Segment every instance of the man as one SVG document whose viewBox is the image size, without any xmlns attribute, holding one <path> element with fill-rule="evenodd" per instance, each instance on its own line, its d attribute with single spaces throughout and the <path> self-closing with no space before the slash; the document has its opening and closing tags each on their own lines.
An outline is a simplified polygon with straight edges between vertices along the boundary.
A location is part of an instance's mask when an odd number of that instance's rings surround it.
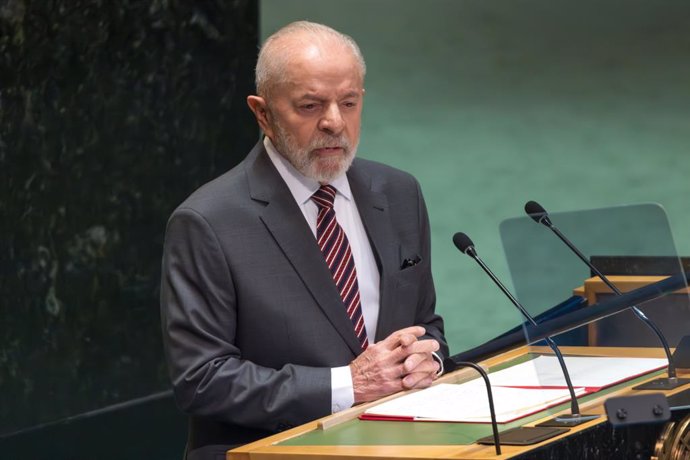
<svg viewBox="0 0 690 460">
<path fill-rule="evenodd" d="M 287 26 L 268 39 L 260 51 L 256 72 L 257 95 L 248 96 L 248 104 L 265 135 L 240 165 L 196 191 L 173 213 L 166 232 L 161 299 L 164 342 L 176 399 L 181 408 L 190 414 L 189 458 L 212 458 L 230 447 L 405 389 L 428 387 L 439 373 L 441 359 L 447 356 L 442 320 L 434 313 L 435 295 L 431 273 L 428 216 L 418 184 L 410 175 L 377 163 L 354 158 L 359 139 L 365 63 L 353 39 L 320 24 L 297 22 Z"/>
</svg>

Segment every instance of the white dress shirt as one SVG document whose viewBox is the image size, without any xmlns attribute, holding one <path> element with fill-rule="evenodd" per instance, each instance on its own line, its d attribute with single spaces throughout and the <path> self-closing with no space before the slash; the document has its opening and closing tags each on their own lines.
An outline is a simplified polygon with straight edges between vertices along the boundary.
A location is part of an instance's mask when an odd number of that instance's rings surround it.
<svg viewBox="0 0 690 460">
<path fill-rule="evenodd" d="M 330 183 L 337 191 L 334 203 L 334 208 L 338 222 L 347 236 L 350 244 L 356 269 L 366 333 L 370 343 L 374 343 L 379 312 L 379 296 L 380 276 L 373 252 L 348 182 L 347 176 L 343 174 Z M 296 202 L 299 206 L 315 238 L 318 209 L 317 205 L 311 200 L 311 196 L 319 189 L 320 185 L 318 181 L 304 176 L 298 171 L 277 151 L 268 137 L 264 137 L 264 145 L 272 162 L 287 185 Z M 332 412 L 334 413 L 351 407 L 354 402 L 354 393 L 349 365 L 331 369 L 332 403 Z"/>
</svg>

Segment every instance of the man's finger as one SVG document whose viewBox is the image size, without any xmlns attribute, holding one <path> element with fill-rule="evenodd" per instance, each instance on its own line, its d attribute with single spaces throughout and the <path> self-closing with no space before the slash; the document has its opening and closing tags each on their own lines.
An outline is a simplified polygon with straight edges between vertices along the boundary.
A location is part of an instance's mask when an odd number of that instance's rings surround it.
<svg viewBox="0 0 690 460">
<path fill-rule="evenodd" d="M 433 377 L 427 373 L 420 372 L 418 373 L 413 373 L 408 375 L 402 379 L 402 386 L 406 389 L 425 388 L 431 385 L 433 381 Z"/>
<path fill-rule="evenodd" d="M 423 354 L 417 353 L 411 355 L 406 358 L 403 364 L 405 372 L 409 373 L 413 371 L 424 361 L 429 359 L 433 360 L 430 354 Z"/>
<path fill-rule="evenodd" d="M 417 341 L 417 337 L 415 335 L 409 334 L 402 334 L 399 336 L 399 340 L 398 342 L 400 346 L 404 348 L 408 347 Z"/>
<path fill-rule="evenodd" d="M 420 372 L 436 374 L 440 368 L 440 363 L 430 355 L 413 355 L 404 361 L 403 367 L 408 374 Z"/>
<path fill-rule="evenodd" d="M 411 355 L 417 353 L 429 353 L 437 351 L 441 348 L 439 344 L 435 339 L 426 339 L 424 340 L 417 340 L 404 347 L 404 351 Z"/>
<path fill-rule="evenodd" d="M 424 328 L 420 326 L 412 326 L 407 328 L 401 329 L 392 333 L 382 341 L 380 343 L 386 347 L 387 349 L 392 350 L 400 344 L 403 337 L 407 344 L 408 347 L 417 338 L 423 336 L 426 332 Z M 413 340 L 410 342 L 411 337 Z"/>
<path fill-rule="evenodd" d="M 439 350 L 440 346 L 436 340 L 432 339 L 428 339 L 419 341 L 415 338 L 414 342 L 413 342 L 408 345 L 402 345 L 393 351 L 394 359 L 397 360 L 406 360 L 408 356 L 412 356 L 416 354 L 423 355 L 427 355 L 431 358 L 431 353 Z"/>
</svg>

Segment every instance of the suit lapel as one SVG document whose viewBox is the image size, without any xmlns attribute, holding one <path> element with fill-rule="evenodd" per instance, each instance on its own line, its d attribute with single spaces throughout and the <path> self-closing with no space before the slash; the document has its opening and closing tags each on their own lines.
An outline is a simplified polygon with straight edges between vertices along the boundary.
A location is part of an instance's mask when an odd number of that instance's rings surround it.
<svg viewBox="0 0 690 460">
<path fill-rule="evenodd" d="M 267 203 L 264 210 L 259 216 L 316 301 L 316 302 L 355 355 L 361 353 L 361 348 L 329 270 L 311 231 L 289 189 L 271 162 L 262 145 L 258 145 L 252 152 L 255 161 L 249 163 L 247 170 L 251 199 Z"/>
<path fill-rule="evenodd" d="M 394 233 L 389 211 L 387 195 L 377 191 L 373 180 L 358 164 L 356 159 L 353 166 L 348 173 L 348 177 L 353 195 L 375 256 L 380 273 L 380 289 L 379 314 L 375 342 L 384 339 L 387 334 L 394 310 L 392 302 L 395 286 L 393 276 L 399 269 L 399 245 Z"/>
</svg>

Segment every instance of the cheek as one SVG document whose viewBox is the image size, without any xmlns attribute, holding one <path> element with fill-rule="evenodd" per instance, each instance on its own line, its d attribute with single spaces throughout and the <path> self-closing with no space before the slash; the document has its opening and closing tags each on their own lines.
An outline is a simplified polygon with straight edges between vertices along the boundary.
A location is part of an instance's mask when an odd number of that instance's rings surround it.
<svg viewBox="0 0 690 460">
<path fill-rule="evenodd" d="M 301 145 L 305 145 L 309 143 L 312 138 L 314 137 L 314 133 L 317 131 L 316 124 L 308 121 L 301 120 L 298 122 L 292 120 L 284 125 L 289 134 L 293 137 L 295 141 Z"/>
<path fill-rule="evenodd" d="M 349 132 L 354 136 L 358 136 L 360 131 L 361 119 L 361 113 L 357 113 L 351 115 L 346 118 Z"/>
<path fill-rule="evenodd" d="M 308 146 L 313 139 L 317 136 L 316 130 L 308 129 L 302 129 L 295 132 L 295 139 L 300 146 L 304 147 Z"/>
</svg>

